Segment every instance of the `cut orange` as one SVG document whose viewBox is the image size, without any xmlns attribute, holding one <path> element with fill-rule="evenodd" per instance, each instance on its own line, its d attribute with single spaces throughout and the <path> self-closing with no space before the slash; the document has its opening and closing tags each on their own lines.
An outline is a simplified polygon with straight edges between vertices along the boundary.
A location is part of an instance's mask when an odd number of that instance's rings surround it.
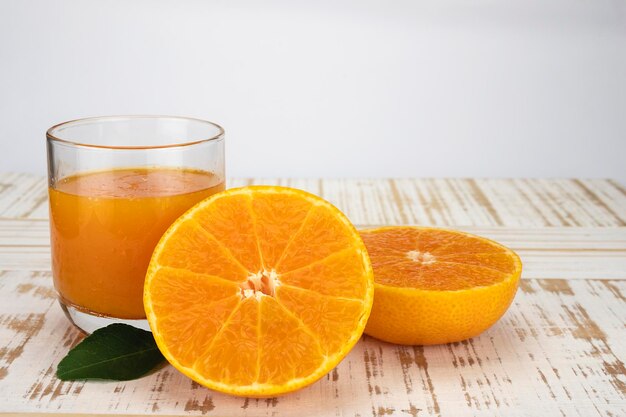
<svg viewBox="0 0 626 417">
<path fill-rule="evenodd" d="M 156 247 L 145 279 L 144 304 L 148 321 L 160 350 L 173 366 L 197 382 L 209 388 L 229 394 L 258 397 L 278 395 L 304 387 L 328 373 L 351 349 L 361 336 L 371 309 L 374 291 L 372 270 L 365 247 L 357 231 L 341 212 L 325 200 L 300 190 L 268 186 L 233 189 L 212 196 L 193 207 L 169 228 Z"/>
<path fill-rule="evenodd" d="M 493 325 L 505 312 L 513 300 L 521 274 L 521 261 L 513 251 L 491 240 L 461 232 L 434 228 L 404 227 L 387 227 L 361 231 L 361 235 L 368 250 L 374 271 L 375 285 L 375 296 L 373 309 L 365 330 L 366 334 L 391 343 L 427 345 L 460 341 L 477 335 Z"/>
</svg>

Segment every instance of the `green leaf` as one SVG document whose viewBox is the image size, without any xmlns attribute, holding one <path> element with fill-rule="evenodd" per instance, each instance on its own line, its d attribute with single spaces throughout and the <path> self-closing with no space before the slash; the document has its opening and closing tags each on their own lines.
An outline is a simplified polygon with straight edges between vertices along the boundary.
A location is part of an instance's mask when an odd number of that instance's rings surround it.
<svg viewBox="0 0 626 417">
<path fill-rule="evenodd" d="M 57 367 L 57 377 L 63 381 L 74 380 L 97 379 L 112 380 L 129 380 L 138 378 L 144 375 L 164 361 L 151 333 L 125 324 L 112 324 L 95 331 L 76 346 L 61 360 Z"/>
</svg>

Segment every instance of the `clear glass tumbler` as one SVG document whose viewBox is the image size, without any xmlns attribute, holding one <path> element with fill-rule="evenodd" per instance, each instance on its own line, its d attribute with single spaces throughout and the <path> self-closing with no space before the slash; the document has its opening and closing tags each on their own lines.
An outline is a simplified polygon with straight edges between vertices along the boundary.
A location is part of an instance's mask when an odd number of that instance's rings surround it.
<svg viewBox="0 0 626 417">
<path fill-rule="evenodd" d="M 88 333 L 112 323 L 121 322 L 148 329 L 143 306 L 143 284 L 148 264 L 157 242 L 172 222 L 197 202 L 225 188 L 224 146 L 224 130 L 216 124 L 198 119 L 164 116 L 112 116 L 76 120 L 54 126 L 47 131 L 47 150 L 52 266 L 54 283 L 61 306 L 70 320 L 79 328 Z"/>
</svg>

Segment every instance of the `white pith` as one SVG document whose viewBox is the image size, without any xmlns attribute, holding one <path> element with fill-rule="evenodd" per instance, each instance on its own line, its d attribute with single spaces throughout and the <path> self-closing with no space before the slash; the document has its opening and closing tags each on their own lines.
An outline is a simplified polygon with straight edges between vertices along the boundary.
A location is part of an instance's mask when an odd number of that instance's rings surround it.
<svg viewBox="0 0 626 417">
<path fill-rule="evenodd" d="M 426 265 L 431 264 L 436 262 L 436 257 L 428 252 L 421 252 L 416 250 L 412 250 L 407 252 L 406 257 L 412 261 L 420 263 Z"/>
<path fill-rule="evenodd" d="M 250 275 L 246 281 L 240 284 L 241 292 L 241 298 L 244 299 L 246 298 L 255 297 L 257 300 L 264 296 L 274 296 L 275 294 L 276 287 L 280 285 L 280 280 L 278 279 L 278 275 L 274 269 L 269 271 L 264 269 L 254 274 Z"/>
</svg>

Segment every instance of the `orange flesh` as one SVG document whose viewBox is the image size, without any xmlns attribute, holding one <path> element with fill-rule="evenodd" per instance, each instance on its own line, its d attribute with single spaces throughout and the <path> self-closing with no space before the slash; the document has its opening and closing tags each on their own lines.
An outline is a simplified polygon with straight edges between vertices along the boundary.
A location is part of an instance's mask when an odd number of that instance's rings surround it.
<svg viewBox="0 0 626 417">
<path fill-rule="evenodd" d="M 377 283 L 395 287 L 410 287 L 427 290 L 458 290 L 491 285 L 509 277 L 515 271 L 516 263 L 508 250 L 494 242 L 466 234 L 438 229 L 416 228 L 391 228 L 368 231 L 361 234 L 370 255 Z"/>
<path fill-rule="evenodd" d="M 145 317 L 142 298 L 144 278 L 152 252 L 162 234 L 173 221 L 197 202 L 224 189 L 223 179 L 210 172 L 191 170 L 160 168 L 131 168 L 96 172 L 72 176 L 59 180 L 54 188 L 49 188 L 52 262 L 55 287 L 65 302 L 80 309 L 108 316 L 129 319 L 140 319 Z"/>
<path fill-rule="evenodd" d="M 155 251 L 146 281 L 145 302 L 149 321 L 159 347 L 171 363 L 185 374 L 208 387 L 233 394 L 261 396 L 287 392 L 314 381 L 330 370 L 349 350 L 359 338 L 370 310 L 373 293 L 372 273 L 364 246 L 357 233 L 341 213 L 320 199 L 302 192 L 276 187 L 252 187 L 247 189 L 230 190 L 202 203 L 177 221 L 165 235 Z"/>
</svg>

